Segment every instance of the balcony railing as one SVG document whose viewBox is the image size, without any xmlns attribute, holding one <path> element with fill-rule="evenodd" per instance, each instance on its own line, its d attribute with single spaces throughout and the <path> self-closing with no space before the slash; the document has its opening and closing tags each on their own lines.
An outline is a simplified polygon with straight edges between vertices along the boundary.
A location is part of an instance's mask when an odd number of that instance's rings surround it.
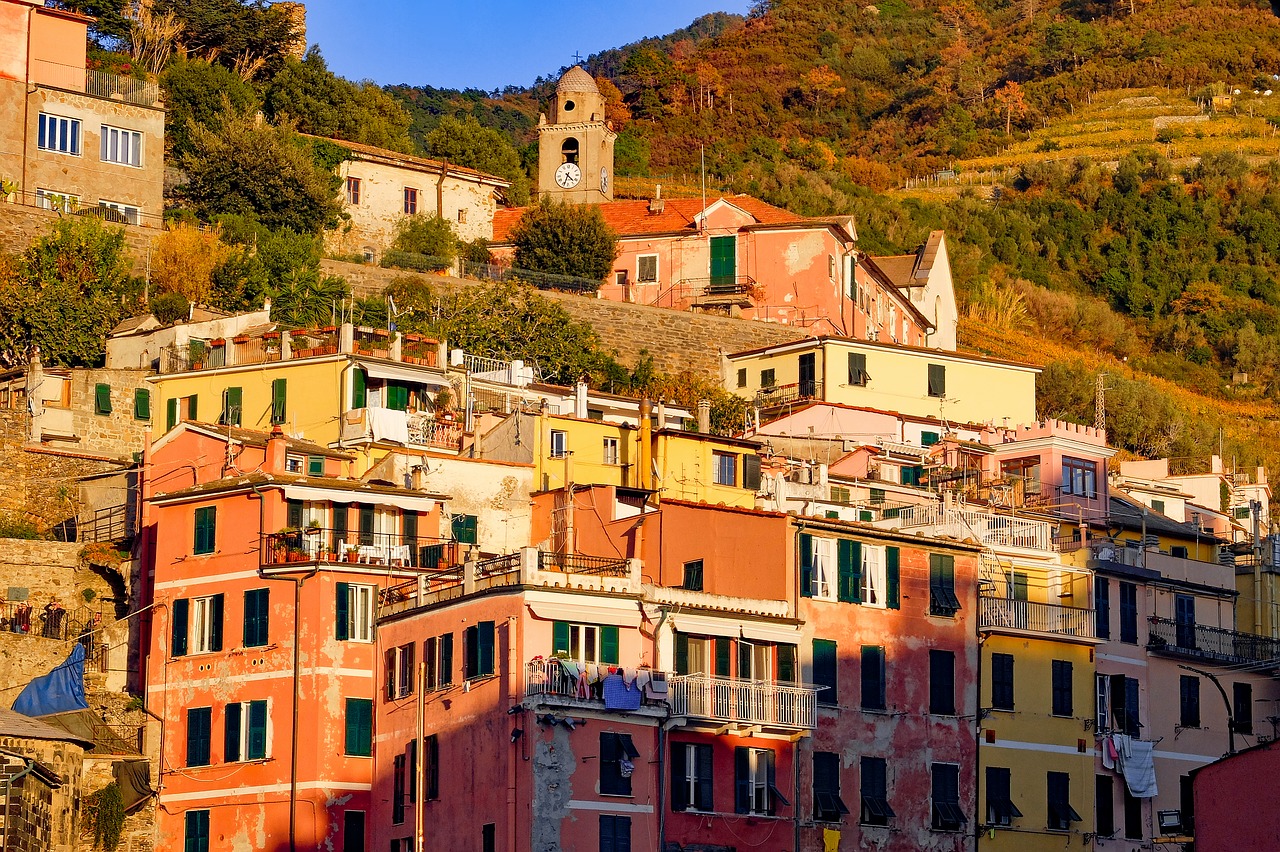
<svg viewBox="0 0 1280 852">
<path fill-rule="evenodd" d="M 969 509 L 944 508 L 935 504 L 906 507 L 899 514 L 900 528 L 931 527 L 934 532 L 958 538 L 974 537 L 987 546 L 996 547 L 1009 547 L 1049 551 L 1057 547 L 1054 535 L 1057 525 L 1049 522 Z"/>
<path fill-rule="evenodd" d="M 83 66 L 69 65 L 41 59 L 30 59 L 30 82 L 132 104 L 150 107 L 156 105 L 160 99 L 159 85 L 155 83 L 97 70 L 87 70 Z"/>
<path fill-rule="evenodd" d="M 1095 613 L 1094 609 L 1063 606 L 1046 603 L 989 596 L 980 596 L 980 625 L 984 628 L 1018 630 L 1049 634 L 1093 638 L 1095 634 Z"/>
<path fill-rule="evenodd" d="M 682 309 L 692 306 L 706 306 L 736 304 L 747 307 L 752 303 L 752 296 L 756 291 L 757 283 L 752 277 L 744 275 L 736 276 L 723 276 L 682 279 L 662 290 L 652 302 L 653 306 Z"/>
<path fill-rule="evenodd" d="M 794 729 L 812 729 L 816 727 L 816 688 L 779 683 L 752 681 L 698 674 L 671 676 L 669 685 L 672 714 L 702 720 L 741 724 L 755 724 Z"/>
<path fill-rule="evenodd" d="M 580 574 L 607 577 L 628 577 L 630 570 L 627 560 L 539 551 L 539 569 L 545 571 L 554 571 L 569 574 Z"/>
<path fill-rule="evenodd" d="M 1175 656 L 1232 664 L 1273 662 L 1280 666 L 1280 640 L 1263 636 L 1152 616 L 1149 620 L 1148 649 L 1154 652 Z"/>
<path fill-rule="evenodd" d="M 363 533 L 359 531 L 315 527 L 302 530 L 287 530 L 261 536 L 260 566 L 274 568 L 294 563 L 373 565 L 433 571 L 458 565 L 463 546 L 455 541 L 422 536 L 407 537 L 399 534 L 379 533 Z"/>
<path fill-rule="evenodd" d="M 396 409 L 376 408 L 363 408 L 349 410 L 341 420 L 340 438 L 342 442 L 390 441 L 395 443 L 455 450 L 460 449 L 463 433 L 463 424 L 454 421 L 438 420 L 429 412 L 409 412 Z"/>
<path fill-rule="evenodd" d="M 755 400 L 757 404 L 764 409 L 777 407 L 815 399 L 821 399 L 823 395 L 823 383 L 817 380 L 762 388 L 757 392 Z"/>
<path fill-rule="evenodd" d="M 564 660 L 555 657 L 528 661 L 525 671 L 525 690 L 527 696 L 544 696 L 585 701 L 603 701 L 599 684 L 583 683 L 581 673 L 585 670 L 589 671 L 590 664 L 575 660 Z M 642 699 L 642 705 L 663 706 L 667 700 L 646 695 Z M 654 673 L 665 678 L 666 673 Z"/>
</svg>

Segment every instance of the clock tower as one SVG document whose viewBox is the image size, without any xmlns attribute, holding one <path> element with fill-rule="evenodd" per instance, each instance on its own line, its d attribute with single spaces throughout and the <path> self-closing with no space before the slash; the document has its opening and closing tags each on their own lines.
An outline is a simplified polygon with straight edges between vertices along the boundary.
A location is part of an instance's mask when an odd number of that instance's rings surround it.
<svg viewBox="0 0 1280 852">
<path fill-rule="evenodd" d="M 601 203 L 613 200 L 613 150 L 616 136 L 604 118 L 604 100 L 593 78 L 579 66 L 574 66 L 563 75 L 558 83 L 549 124 L 542 115 L 538 125 L 539 155 L 537 190 L 539 197 L 575 203 Z"/>
</svg>

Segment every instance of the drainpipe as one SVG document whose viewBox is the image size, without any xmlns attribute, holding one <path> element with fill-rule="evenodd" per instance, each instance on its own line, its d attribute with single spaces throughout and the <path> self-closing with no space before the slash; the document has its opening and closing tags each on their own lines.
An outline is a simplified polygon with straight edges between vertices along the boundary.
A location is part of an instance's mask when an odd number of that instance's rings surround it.
<svg viewBox="0 0 1280 852">
<path fill-rule="evenodd" d="M 6 779 L 5 786 L 5 810 L 8 811 L 11 794 L 12 782 L 29 774 L 34 770 L 35 761 L 22 755 L 3 750 L 2 754 L 18 758 L 26 764 L 25 768 L 16 775 Z M 9 841 L 8 819 L 0 824 L 0 829 L 3 833 L 3 839 L 0 843 L 0 852 L 6 852 L 9 848 L 8 839 Z"/>
<path fill-rule="evenodd" d="M 443 219 L 443 183 L 447 176 L 448 166 L 446 162 L 441 161 L 439 176 L 436 186 L 437 217 Z"/>
<path fill-rule="evenodd" d="M 1262 550 L 1259 535 L 1259 519 L 1261 506 L 1260 501 L 1251 500 L 1249 505 L 1251 512 L 1254 562 L 1253 569 L 1254 619 L 1254 633 L 1263 634 L 1263 615 L 1261 577 L 1261 560 Z M 1274 629 L 1269 629 L 1267 633 L 1274 633 Z"/>
<path fill-rule="evenodd" d="M 22 193 L 27 192 L 27 171 L 29 140 L 29 122 L 30 98 L 34 93 L 30 88 L 31 83 L 30 76 L 32 58 L 31 53 L 31 36 L 35 6 L 28 8 L 26 56 L 26 72 L 24 76 L 24 94 L 22 158 L 21 177 L 22 184 L 19 188 L 19 203 L 22 199 Z"/>
</svg>

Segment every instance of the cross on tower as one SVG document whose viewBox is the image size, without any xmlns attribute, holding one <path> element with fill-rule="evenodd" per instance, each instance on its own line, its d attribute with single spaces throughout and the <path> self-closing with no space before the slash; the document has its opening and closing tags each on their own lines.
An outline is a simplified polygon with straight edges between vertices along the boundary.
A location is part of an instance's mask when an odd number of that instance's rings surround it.
<svg viewBox="0 0 1280 852">
<path fill-rule="evenodd" d="M 574 51 L 573 58 L 576 64 L 574 65 L 581 64 L 583 58 L 578 51 Z"/>
</svg>

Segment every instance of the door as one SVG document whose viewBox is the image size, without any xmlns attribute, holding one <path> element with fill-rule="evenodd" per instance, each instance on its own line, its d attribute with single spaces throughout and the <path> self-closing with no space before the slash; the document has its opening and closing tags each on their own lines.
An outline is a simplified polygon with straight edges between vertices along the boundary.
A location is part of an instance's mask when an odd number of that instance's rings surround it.
<svg viewBox="0 0 1280 852">
<path fill-rule="evenodd" d="M 799 395 L 803 398 L 808 398 L 816 396 L 816 353 L 807 353 L 799 356 Z"/>
<path fill-rule="evenodd" d="M 1177 594 L 1175 598 L 1175 620 L 1176 624 L 1175 633 L 1176 643 L 1179 648 L 1192 649 L 1196 647 L 1195 614 L 1195 599 L 1192 595 Z"/>
<path fill-rule="evenodd" d="M 736 281 L 736 236 L 710 237 L 710 286 L 711 292 L 732 292 Z"/>
</svg>

